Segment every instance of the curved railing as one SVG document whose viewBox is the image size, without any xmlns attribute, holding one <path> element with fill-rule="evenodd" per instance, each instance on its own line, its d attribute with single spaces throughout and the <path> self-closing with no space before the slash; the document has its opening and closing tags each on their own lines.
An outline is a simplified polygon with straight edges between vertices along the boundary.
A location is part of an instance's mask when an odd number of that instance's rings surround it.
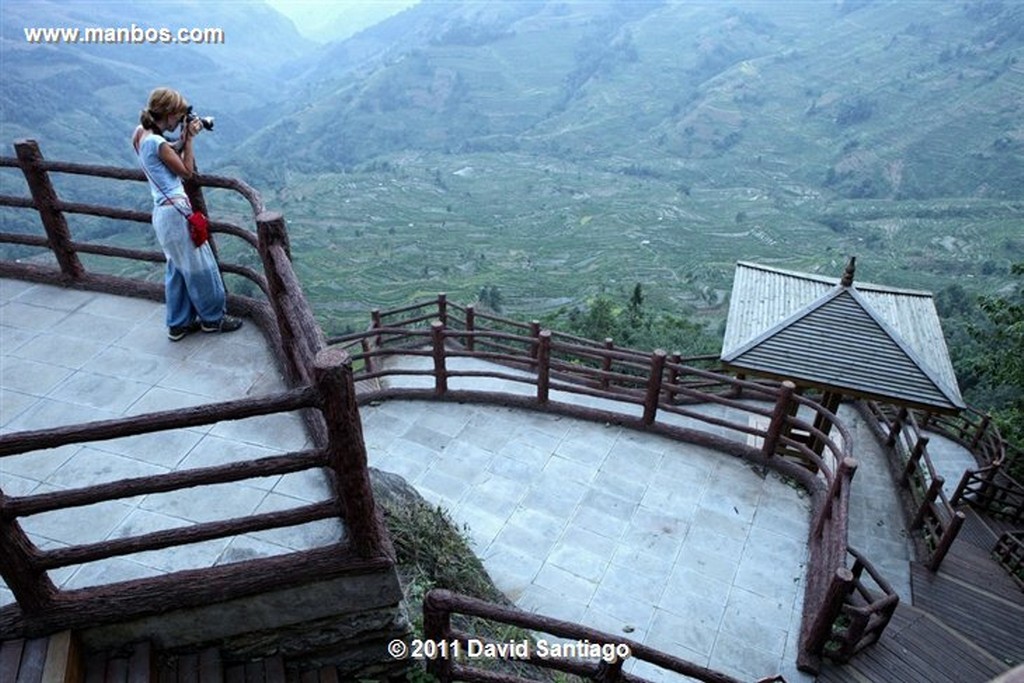
<svg viewBox="0 0 1024 683">
<path fill-rule="evenodd" d="M 617 347 L 609 340 L 599 343 L 541 328 L 539 323 L 521 323 L 476 312 L 474 307 L 451 304 L 443 293 L 433 300 L 371 315 L 371 324 L 365 331 L 329 338 L 326 343 L 346 349 L 353 356 L 361 404 L 388 399 L 446 400 L 496 404 L 554 412 L 576 418 L 613 423 L 698 444 L 743 457 L 761 467 L 770 467 L 796 480 L 813 494 L 815 503 L 810 526 L 810 553 L 805 594 L 799 666 L 813 671 L 822 652 L 848 656 L 880 635 L 899 597 L 873 569 L 862 578 L 862 569 L 871 565 L 858 555 L 856 579 L 847 565 L 848 501 L 855 467 L 849 430 L 834 414 L 815 401 L 797 395 L 792 384 L 746 381 L 711 369 L 712 358 L 685 359 L 659 351 L 648 353 Z M 850 605 L 871 618 L 845 624 Z"/>
<path fill-rule="evenodd" d="M 1005 442 L 990 416 L 970 407 L 955 415 L 939 414 L 902 408 L 896 409 L 873 402 L 863 402 L 868 422 L 896 460 L 899 484 L 908 491 L 912 505 L 910 530 L 920 532 L 926 563 L 931 571 L 937 571 L 965 521 L 965 514 L 957 508 L 964 499 L 988 514 L 1017 522 L 1024 521 L 1024 488 L 1007 473 L 1004 464 L 1011 446 Z M 938 434 L 958 444 L 971 453 L 978 467 L 965 470 L 951 497 L 945 490 L 945 479 L 937 470 L 929 454 L 930 434 Z"/>
<path fill-rule="evenodd" d="M 353 378 L 360 402 L 391 398 L 479 401 L 557 412 L 585 419 L 607 421 L 714 448 L 775 470 L 806 487 L 813 499 L 799 666 L 813 671 L 822 652 L 854 652 L 865 640 L 864 627 L 872 637 L 883 629 L 894 595 L 882 580 L 876 580 L 878 595 L 847 567 L 848 502 L 855 465 L 849 432 L 831 411 L 795 392 L 792 384 L 745 381 L 717 371 L 712 357 L 687 359 L 660 351 L 645 353 L 543 329 L 539 323 L 518 323 L 452 304 L 445 297 L 387 312 L 374 311 L 367 331 L 327 340 L 314 320 L 291 265 L 287 235 L 281 215 L 266 212 L 256 193 L 239 181 L 202 175 L 189 190 L 195 207 L 205 206 L 200 187 L 230 188 L 246 198 L 254 214 L 256 233 L 225 221 L 213 220 L 213 233 L 231 235 L 256 248 L 264 272 L 221 260 L 221 270 L 248 279 L 267 295 L 266 301 L 232 294 L 228 304 L 256 318 L 285 362 L 285 370 L 298 386 L 320 387 L 311 424 L 317 444 L 331 444 L 353 456 L 351 440 L 361 440 L 357 413 L 328 409 L 338 391 L 322 389 L 324 353 L 338 363 L 327 343 L 350 353 Z M 45 248 L 54 253 L 58 266 L 0 261 L 0 275 L 158 299 L 162 298 L 162 285 L 88 271 L 77 256 L 81 253 L 151 262 L 163 261 L 161 253 L 74 240 L 63 216 L 66 212 L 148 223 L 149 213 L 62 201 L 53 189 L 48 173 L 70 173 L 143 182 L 140 171 L 43 161 L 34 141 L 16 142 L 17 159 L 0 158 L 0 166 L 21 168 L 33 197 L 0 196 L 0 206 L 38 210 L 47 237 L 0 232 L 0 242 Z M 36 578 L 43 570 L 16 531 L 11 538 L 0 537 L 0 544 L 15 549 L 15 567 L 4 570 Z M 12 530 L 15 517 L 35 505 L 54 506 L 54 501 L 14 502 L 0 498 L 1 532 Z M 855 605 L 877 616 L 848 628 L 843 613 L 844 605 Z M 131 492 L 185 485 L 191 480 L 131 483 Z M 373 538 L 372 506 L 350 513 Z M 468 381 L 500 380 L 517 389 L 471 388 Z M 428 369 L 403 367 L 402 358 L 429 358 Z M 3 436 L 0 445 L 15 453 L 26 447 Z M 134 422 L 107 426 L 126 433 L 142 428 Z M 363 498 L 339 492 L 338 500 L 347 505 Z M 87 551 L 115 555 L 124 548 L 106 548 Z M 109 496 L 120 492 L 103 490 L 82 495 Z M 326 456 L 307 454 L 311 464 Z M 226 476 L 221 471 L 197 476 Z M 168 539 L 154 538 L 145 542 L 164 543 Z M 71 427 L 75 439 L 84 436 Z"/>
<path fill-rule="evenodd" d="M 229 307 L 259 323 L 296 388 L 270 395 L 102 421 L 0 434 L 0 459 L 49 448 L 175 430 L 270 414 L 301 412 L 310 431 L 312 449 L 266 457 L 256 454 L 227 465 L 199 468 L 23 496 L 0 495 L 0 575 L 14 596 L 15 604 L 0 608 L 0 639 L 115 622 L 277 590 L 331 577 L 390 570 L 394 554 L 372 497 L 349 360 L 340 352 L 324 349 L 324 335 L 315 322 L 290 264 L 283 217 L 265 210 L 258 194 L 243 182 L 205 175 L 188 187 L 194 206 L 205 206 L 200 187 L 218 187 L 235 191 L 249 203 L 256 226 L 255 232 L 226 221 L 213 220 L 212 233 L 236 236 L 262 266 L 262 272 L 220 259 L 221 270 L 248 279 L 267 295 L 266 300 L 230 294 Z M 329 491 L 324 501 L 304 506 L 53 549 L 39 549 L 24 531 L 19 520 L 27 516 L 74 509 L 140 495 L 178 491 L 306 470 L 328 473 Z M 0 242 L 48 249 L 57 264 L 0 260 L 0 276 L 163 301 L 163 284 L 87 270 L 79 256 L 83 254 L 157 263 L 165 260 L 162 253 L 75 240 L 64 214 L 95 216 L 121 221 L 151 222 L 149 213 L 106 206 L 63 201 L 56 193 L 49 174 L 59 173 L 144 182 L 142 171 L 44 161 L 34 140 L 16 142 L 17 158 L 0 157 L 0 167 L 22 170 L 32 198 L 1 195 L 0 206 L 37 211 L 46 236 L 0 232 Z M 288 554 L 73 590 L 58 589 L 48 574 L 55 569 L 148 551 L 170 548 L 267 529 L 287 528 L 323 519 L 338 519 L 346 532 L 334 544 Z"/>
</svg>

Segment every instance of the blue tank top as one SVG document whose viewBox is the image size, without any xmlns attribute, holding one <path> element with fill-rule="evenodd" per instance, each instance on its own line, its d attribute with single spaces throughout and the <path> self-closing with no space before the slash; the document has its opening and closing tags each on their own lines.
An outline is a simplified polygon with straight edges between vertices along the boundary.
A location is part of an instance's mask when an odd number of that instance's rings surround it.
<svg viewBox="0 0 1024 683">
<path fill-rule="evenodd" d="M 163 137 L 152 132 L 147 132 L 140 142 L 139 149 L 139 155 L 140 161 L 148 177 L 152 196 L 155 206 L 168 199 L 186 196 L 181 178 L 171 171 L 163 162 L 159 155 L 160 144 L 168 143 Z"/>
</svg>

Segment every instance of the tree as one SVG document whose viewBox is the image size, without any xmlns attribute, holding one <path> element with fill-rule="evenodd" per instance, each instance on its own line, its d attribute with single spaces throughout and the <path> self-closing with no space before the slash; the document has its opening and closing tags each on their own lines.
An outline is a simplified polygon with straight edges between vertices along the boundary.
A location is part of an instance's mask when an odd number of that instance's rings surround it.
<svg viewBox="0 0 1024 683">
<path fill-rule="evenodd" d="M 980 406 L 990 411 L 1004 438 L 1018 448 L 1024 445 L 1024 281 L 1018 283 L 1014 292 L 1005 296 L 985 296 L 980 298 L 980 306 L 985 318 L 983 322 L 970 327 L 971 336 L 978 342 L 979 353 L 972 359 L 971 365 L 976 372 L 982 389 L 985 405 Z M 1019 459 L 1010 466 L 1015 476 L 1024 475 L 1024 459 Z M 1024 262 L 1012 266 L 1011 273 L 1018 277 L 1024 276 Z"/>
</svg>

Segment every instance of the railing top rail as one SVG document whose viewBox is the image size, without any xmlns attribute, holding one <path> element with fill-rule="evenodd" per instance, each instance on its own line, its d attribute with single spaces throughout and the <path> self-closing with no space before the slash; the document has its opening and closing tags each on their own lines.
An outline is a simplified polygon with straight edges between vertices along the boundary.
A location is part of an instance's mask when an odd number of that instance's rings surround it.
<svg viewBox="0 0 1024 683">
<path fill-rule="evenodd" d="M 45 171 L 89 176 L 119 180 L 146 181 L 145 174 L 139 169 L 102 165 L 95 165 L 70 162 L 42 160 L 38 166 Z M 200 186 L 232 190 L 244 197 L 250 205 L 254 216 L 263 212 L 265 208 L 262 198 L 256 190 L 242 180 L 216 175 L 200 174 L 195 175 L 195 180 Z M 22 162 L 15 157 L 0 156 L 0 167 L 23 168 Z"/>
</svg>

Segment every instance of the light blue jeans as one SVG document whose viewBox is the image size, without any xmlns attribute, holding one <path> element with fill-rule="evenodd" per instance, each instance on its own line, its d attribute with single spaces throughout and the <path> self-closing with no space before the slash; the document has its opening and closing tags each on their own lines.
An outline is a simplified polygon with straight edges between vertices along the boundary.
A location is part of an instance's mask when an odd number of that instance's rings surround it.
<svg viewBox="0 0 1024 683">
<path fill-rule="evenodd" d="M 197 248 L 192 244 L 186 217 L 173 205 L 166 204 L 153 207 L 152 221 L 157 238 L 167 259 L 165 278 L 166 323 L 168 327 L 186 326 L 196 320 L 213 323 L 219 321 L 225 313 L 226 303 L 225 289 L 214 255 L 208 242 Z M 190 210 L 186 200 L 174 198 L 175 203 L 187 214 Z"/>
</svg>

